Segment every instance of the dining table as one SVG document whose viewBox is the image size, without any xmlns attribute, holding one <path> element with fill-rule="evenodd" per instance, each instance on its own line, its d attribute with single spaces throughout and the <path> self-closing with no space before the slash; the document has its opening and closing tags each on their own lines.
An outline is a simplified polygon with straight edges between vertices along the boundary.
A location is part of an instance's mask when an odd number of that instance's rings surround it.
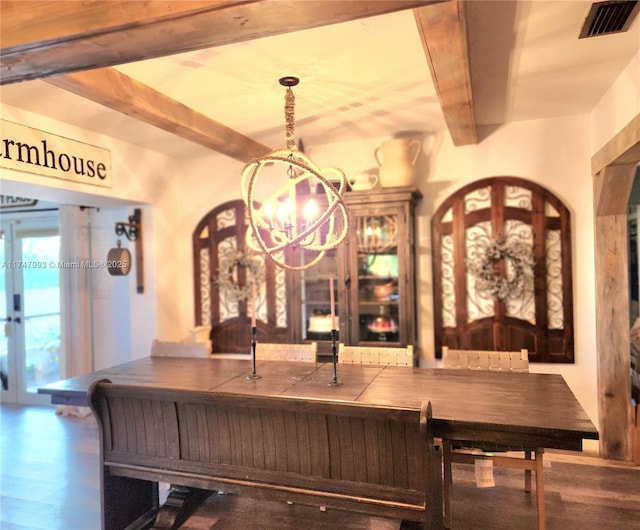
<svg viewBox="0 0 640 530">
<path fill-rule="evenodd" d="M 502 443 L 553 449 L 581 451 L 584 439 L 598 439 L 598 431 L 562 376 L 557 374 L 482 371 L 378 365 L 338 364 L 334 373 L 335 365 L 329 362 L 259 361 L 252 365 L 251 358 L 211 358 L 147 357 L 59 381 L 39 388 L 38 393 L 50 395 L 52 404 L 86 406 L 89 387 L 97 379 L 108 379 L 113 383 L 181 390 L 208 391 L 233 395 L 266 397 L 275 396 L 300 400 L 322 400 L 332 402 L 348 402 L 373 407 L 382 406 L 419 410 L 424 401 L 431 401 L 435 436 L 451 439 Z M 257 376 L 252 379 L 253 366 Z M 335 374 L 338 384 L 333 384 Z"/>
<path fill-rule="evenodd" d="M 423 415 L 425 403 L 429 403 L 429 432 L 447 447 L 452 440 L 462 443 L 533 448 L 538 456 L 546 449 L 581 451 L 584 439 L 598 439 L 598 431 L 561 375 L 523 372 L 464 370 L 404 366 L 323 362 L 280 361 L 230 357 L 191 358 L 150 356 L 53 383 L 39 388 L 38 393 L 51 395 L 52 405 L 88 406 L 95 381 L 106 382 L 132 389 L 150 389 L 153 395 L 198 395 L 212 403 L 237 403 L 239 408 L 253 403 L 273 403 L 301 412 L 312 407 L 329 407 L 356 406 L 359 413 L 374 417 L 382 409 L 393 418 L 399 419 L 409 414 Z M 432 518 L 429 528 L 441 528 L 450 517 L 450 475 L 445 461 L 443 481 L 439 467 L 429 464 L 431 489 L 427 488 L 426 514 Z M 122 513 L 135 512 L 135 508 L 121 510 L 130 495 L 114 499 L 107 496 L 102 500 L 105 528 L 119 528 Z M 386 461 L 404 460 L 396 440 L 386 449 L 380 449 Z M 542 480 L 538 478 L 538 528 L 545 528 Z M 164 476 L 163 465 L 142 478 L 152 479 Z M 441 511 L 427 508 L 441 503 L 444 498 L 444 518 Z M 203 428 L 199 427 L 188 436 L 200 436 Z M 207 435 L 198 443 L 208 447 Z M 368 483 L 363 483 L 364 491 L 371 492 Z M 414 511 L 400 517 L 416 517 Z M 115 470 L 102 472 L 107 478 Z M 335 484 L 325 486 L 328 490 L 339 486 Z M 368 448 L 372 442 L 363 440 Z"/>
</svg>

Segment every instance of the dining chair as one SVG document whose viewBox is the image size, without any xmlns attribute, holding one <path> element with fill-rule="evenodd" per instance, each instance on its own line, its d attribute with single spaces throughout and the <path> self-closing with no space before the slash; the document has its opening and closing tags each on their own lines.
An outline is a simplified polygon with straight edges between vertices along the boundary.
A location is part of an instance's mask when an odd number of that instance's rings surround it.
<svg viewBox="0 0 640 530">
<path fill-rule="evenodd" d="M 150 353 L 152 357 L 194 357 L 205 358 L 210 356 L 211 352 L 211 341 L 197 342 L 181 342 L 161 341 L 157 339 L 153 339 Z"/>
<path fill-rule="evenodd" d="M 278 360 L 291 361 L 316 362 L 317 358 L 317 342 L 303 343 L 299 344 L 281 343 L 267 343 L 257 342 L 256 347 L 256 360 Z"/>
<path fill-rule="evenodd" d="M 523 469 L 525 473 L 525 491 L 529 493 L 531 489 L 531 471 L 536 473 L 536 493 L 538 524 L 538 530 L 546 529 L 546 520 L 544 500 L 543 448 L 524 446 L 508 446 L 492 443 L 490 444 L 443 439 L 444 493 L 445 526 L 449 528 L 451 524 L 451 504 L 450 500 L 452 483 L 452 463 L 474 464 L 477 459 L 490 459 L 496 467 Z M 443 356 L 443 368 L 450 369 L 483 370 L 518 372 L 529 372 L 528 350 L 513 351 L 455 350 L 444 346 L 442 350 Z M 518 453 L 523 453 L 525 457 L 519 457 Z"/>
<path fill-rule="evenodd" d="M 399 366 L 414 366 L 413 346 L 409 345 L 403 348 L 397 347 L 377 347 L 347 346 L 340 342 L 338 353 L 338 362 L 345 364 L 373 364 Z"/>
</svg>

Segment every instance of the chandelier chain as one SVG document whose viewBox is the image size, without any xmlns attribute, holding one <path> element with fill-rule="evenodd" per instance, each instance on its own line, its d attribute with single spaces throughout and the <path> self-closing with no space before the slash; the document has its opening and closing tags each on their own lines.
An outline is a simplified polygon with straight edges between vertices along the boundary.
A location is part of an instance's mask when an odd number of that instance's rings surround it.
<svg viewBox="0 0 640 530">
<path fill-rule="evenodd" d="M 288 87 L 285 94 L 285 137 L 287 149 L 294 150 L 296 149 L 294 125 L 295 97 L 292 88 Z"/>
</svg>

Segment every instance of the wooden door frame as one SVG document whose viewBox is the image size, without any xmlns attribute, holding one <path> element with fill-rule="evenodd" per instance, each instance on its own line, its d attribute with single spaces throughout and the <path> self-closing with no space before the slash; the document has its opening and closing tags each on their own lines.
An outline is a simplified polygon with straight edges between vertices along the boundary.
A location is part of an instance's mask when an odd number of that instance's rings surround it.
<svg viewBox="0 0 640 530">
<path fill-rule="evenodd" d="M 574 328 L 571 232 L 571 214 L 564 202 L 549 189 L 531 180 L 514 176 L 495 176 L 473 181 L 452 193 L 441 203 L 431 219 L 434 304 L 435 354 L 440 359 L 443 346 L 460 349 L 509 350 L 528 349 L 530 362 L 547 363 L 574 363 Z M 531 288 L 531 301 L 524 305 L 533 306 L 533 316 L 518 317 L 508 314 L 505 302 L 493 301 L 493 315 L 474 318 L 469 314 L 468 301 L 473 299 L 474 286 L 467 281 L 468 268 L 465 257 L 471 248 L 478 246 L 468 234 L 469 230 L 484 223 L 490 224 L 490 238 L 504 237 L 508 221 L 517 221 L 531 228 L 532 260 L 537 264 L 533 269 L 533 282 Z M 455 327 L 445 326 L 443 314 L 445 274 L 443 270 L 448 260 L 454 272 L 449 280 L 453 285 L 454 297 Z M 485 204 L 467 212 L 465 205 L 466 198 L 485 188 L 490 188 Z M 528 206 L 507 201 L 508 190 L 524 190 L 529 193 Z M 550 295 L 552 289 L 548 282 L 559 260 L 561 296 Z M 547 259 L 556 251 L 548 249 L 548 235 L 554 232 L 559 234 L 558 246 L 560 258 L 553 258 L 551 265 Z M 451 258 L 445 258 L 441 243 L 447 236 L 452 238 Z M 551 326 L 549 313 L 560 314 L 561 326 Z M 560 310 L 550 309 L 559 299 Z"/>
<path fill-rule="evenodd" d="M 640 161 L 640 113 L 591 158 L 594 196 L 594 226 L 596 335 L 598 380 L 597 384 L 600 440 L 600 454 L 605 458 L 627 460 L 631 459 L 630 416 L 629 412 L 630 394 L 629 372 L 630 364 L 629 308 L 628 252 L 627 245 L 627 206 L 637 166 Z"/>
</svg>

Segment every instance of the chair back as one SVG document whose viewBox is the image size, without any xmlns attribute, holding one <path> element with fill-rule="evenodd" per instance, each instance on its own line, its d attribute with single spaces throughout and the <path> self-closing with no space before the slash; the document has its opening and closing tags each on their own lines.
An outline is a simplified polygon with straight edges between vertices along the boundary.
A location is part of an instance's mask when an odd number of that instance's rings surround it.
<svg viewBox="0 0 640 530">
<path fill-rule="evenodd" d="M 455 369 L 488 370 L 498 371 L 529 372 L 528 349 L 522 349 L 519 351 L 496 351 L 474 350 L 456 350 L 443 346 L 442 351 L 444 364 L 444 368 Z"/>
<path fill-rule="evenodd" d="M 256 345 L 256 360 L 278 360 L 291 361 L 316 362 L 317 358 L 317 342 L 297 344 L 277 343 L 266 343 L 258 342 Z"/>
<path fill-rule="evenodd" d="M 413 346 L 410 345 L 404 348 L 392 347 L 371 347 L 349 346 L 339 343 L 338 362 L 345 364 L 372 364 L 402 366 L 414 366 Z"/>
<path fill-rule="evenodd" d="M 199 342 L 170 342 L 153 339 L 150 355 L 153 357 L 193 357 L 206 358 L 210 356 L 211 352 L 211 341 Z"/>
</svg>

